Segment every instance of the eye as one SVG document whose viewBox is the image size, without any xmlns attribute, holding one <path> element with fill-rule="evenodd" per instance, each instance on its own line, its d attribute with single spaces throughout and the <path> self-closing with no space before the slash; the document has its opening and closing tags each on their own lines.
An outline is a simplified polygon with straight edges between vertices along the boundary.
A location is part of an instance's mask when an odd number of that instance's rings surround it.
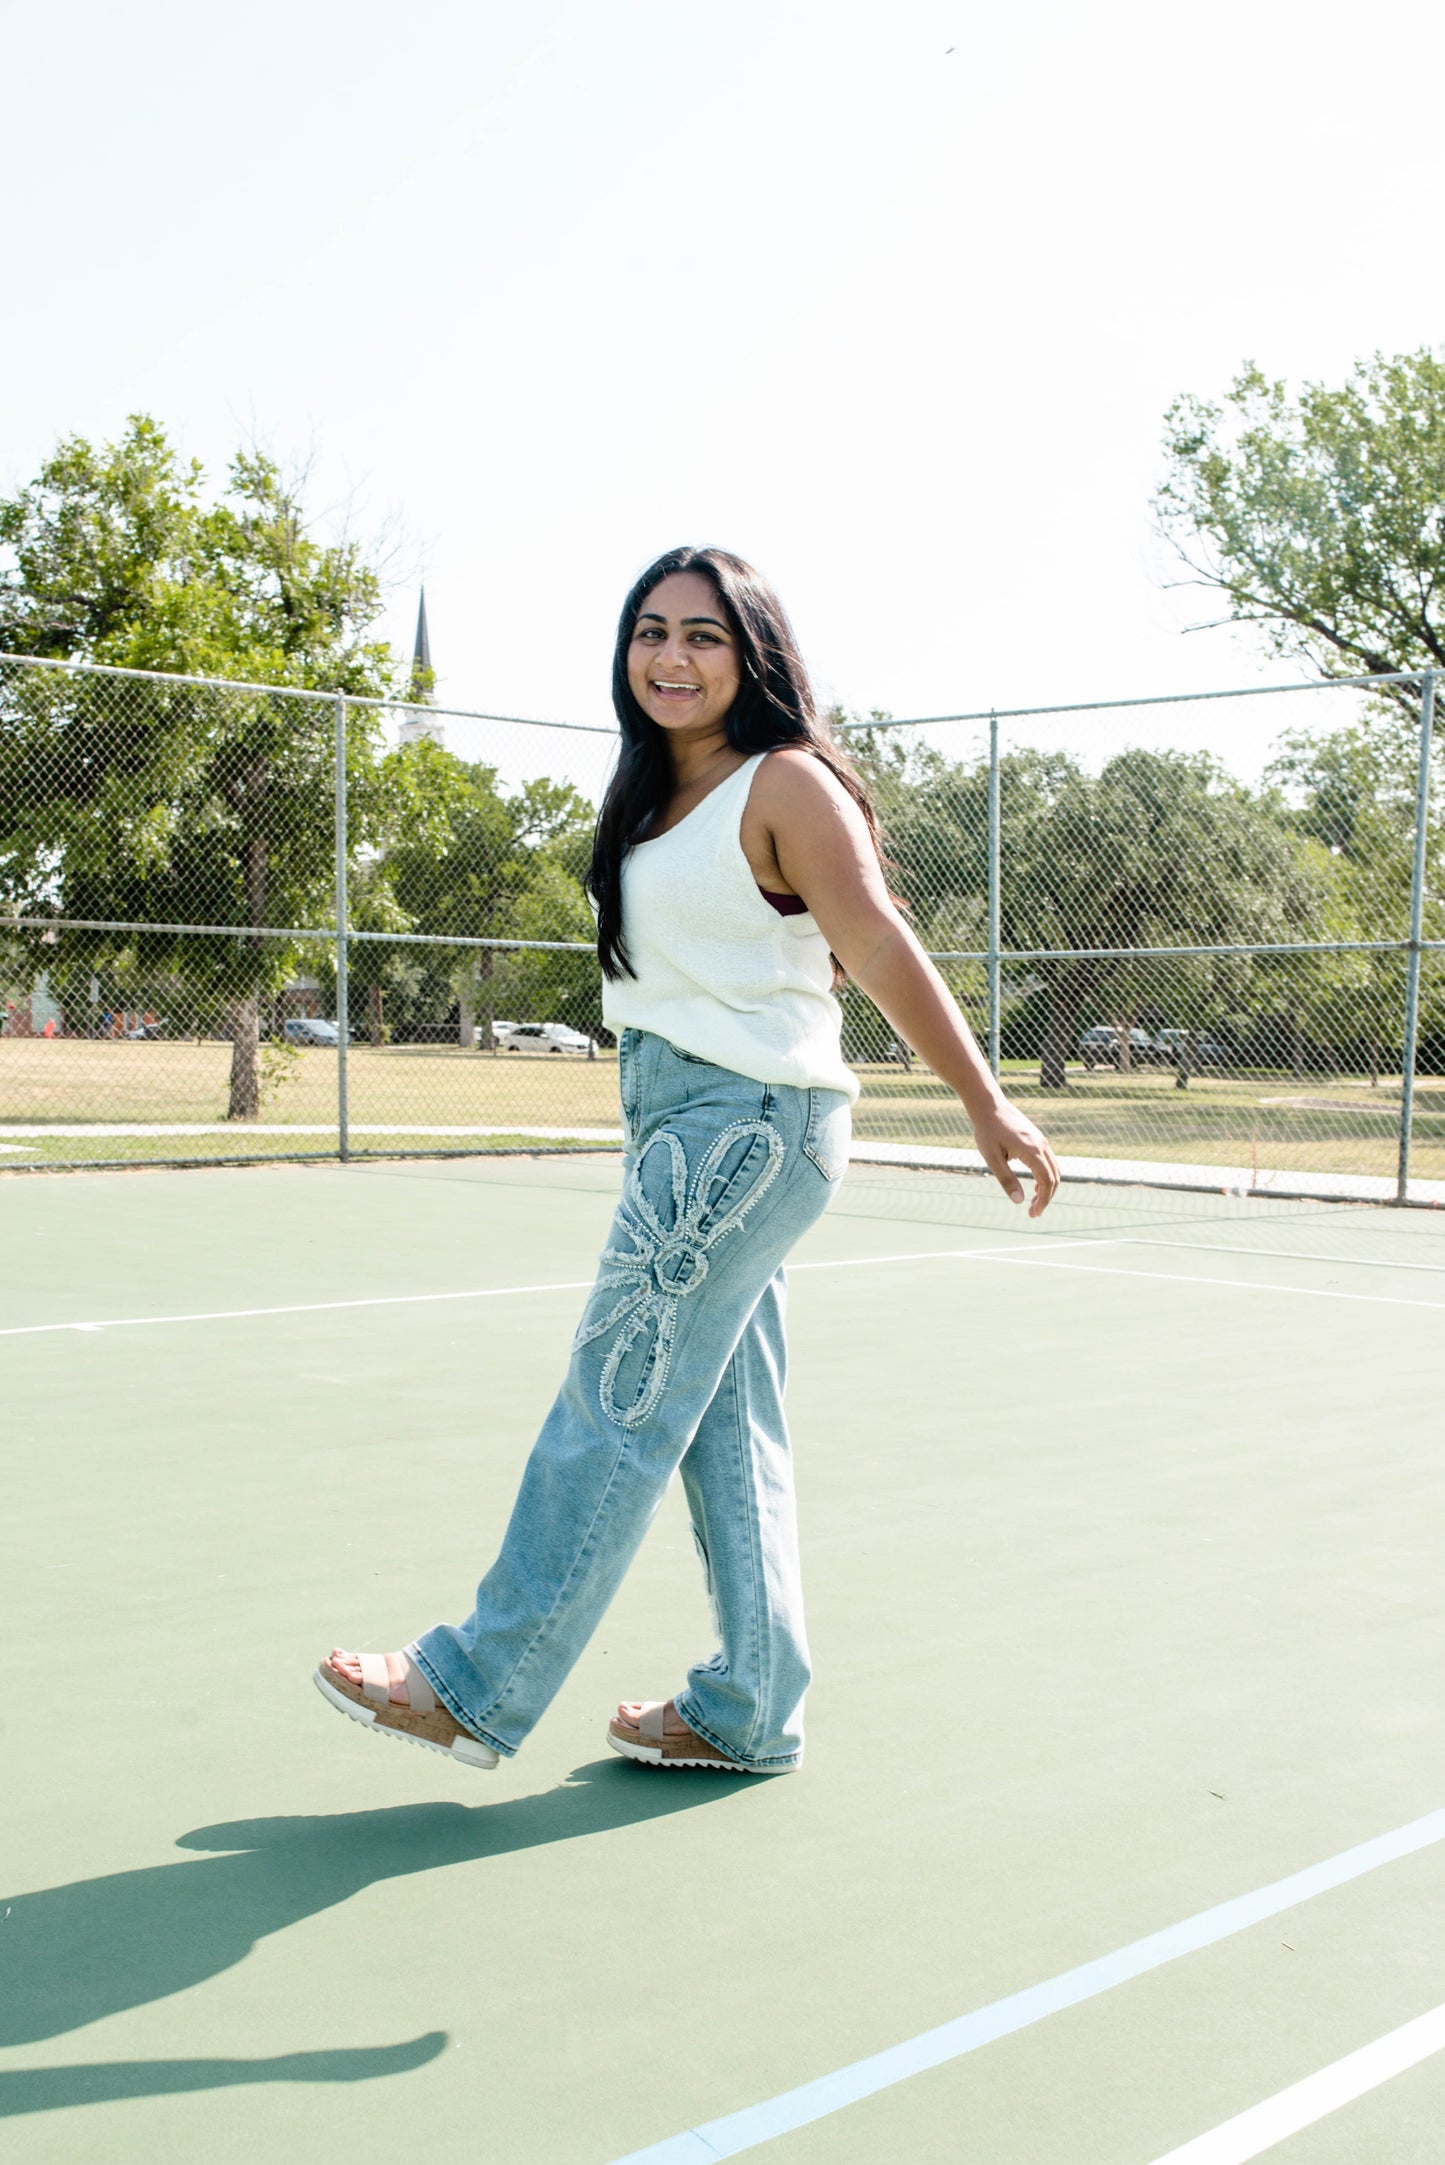
<svg viewBox="0 0 1445 2165">
<path fill-rule="evenodd" d="M 653 640 L 661 636 L 661 631 L 660 627 L 653 625 L 637 627 L 633 637 L 639 641 Z"/>
<path fill-rule="evenodd" d="M 703 643 L 711 645 L 716 645 L 721 643 L 719 635 L 704 631 L 698 631 L 693 634 L 694 643 Z"/>
</svg>

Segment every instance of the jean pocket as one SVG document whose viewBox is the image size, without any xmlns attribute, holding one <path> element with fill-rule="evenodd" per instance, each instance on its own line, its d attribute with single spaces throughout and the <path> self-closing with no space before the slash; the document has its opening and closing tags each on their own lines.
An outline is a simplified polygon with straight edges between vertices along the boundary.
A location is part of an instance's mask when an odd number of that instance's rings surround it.
<svg viewBox="0 0 1445 2165">
<path fill-rule="evenodd" d="M 716 1063 L 682 1048 L 669 1040 L 663 1040 L 669 1052 L 677 1059 L 685 1064 L 706 1067 L 714 1067 Z"/>
<path fill-rule="evenodd" d="M 842 1178 L 847 1166 L 851 1139 L 851 1109 L 849 1101 L 841 1092 L 813 1088 L 808 1091 L 809 1104 L 808 1121 L 803 1146 L 805 1153 L 829 1182 L 835 1182 Z"/>
</svg>

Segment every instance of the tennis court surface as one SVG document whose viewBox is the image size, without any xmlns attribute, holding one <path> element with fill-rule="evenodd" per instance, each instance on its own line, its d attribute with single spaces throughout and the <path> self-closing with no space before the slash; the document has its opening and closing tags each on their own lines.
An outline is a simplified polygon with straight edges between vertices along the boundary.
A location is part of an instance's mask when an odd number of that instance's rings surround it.
<svg viewBox="0 0 1445 2165">
<path fill-rule="evenodd" d="M 332 1642 L 386 1649 L 468 1606 L 563 1362 L 617 1187 L 615 1158 L 17 1177 L 2 1182 L 8 1828 L 0 1903 L 0 2109 L 17 2159 L 397 2165 L 688 2165 L 755 2152 L 770 2165 L 1219 2165 L 1267 2154 L 1291 2165 L 1408 2165 L 1445 2156 L 1445 1685 L 1444 1216 L 1104 1188 L 1069 1190 L 1037 1228 L 978 1178 L 861 1167 L 795 1257 L 790 1392 L 817 1677 L 802 1775 L 754 1781 L 642 1770 L 607 1751 L 602 1730 L 618 1698 L 666 1696 L 709 1635 L 700 1576 L 676 1486 L 603 1628 L 523 1755 L 489 1776 L 377 1742 L 327 1710 L 309 1677 Z"/>
</svg>

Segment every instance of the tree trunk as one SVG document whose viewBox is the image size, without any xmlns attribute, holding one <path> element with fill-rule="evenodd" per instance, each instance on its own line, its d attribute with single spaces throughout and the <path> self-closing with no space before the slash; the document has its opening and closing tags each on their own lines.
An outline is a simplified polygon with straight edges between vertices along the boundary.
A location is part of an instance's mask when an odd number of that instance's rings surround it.
<svg viewBox="0 0 1445 2165">
<path fill-rule="evenodd" d="M 494 1001 L 491 982 L 494 970 L 495 952 L 491 949 L 483 949 L 480 953 L 479 969 L 482 1002 L 480 1048 L 487 1051 L 495 1051 L 494 1020 Z"/>
<path fill-rule="evenodd" d="M 466 965 L 459 973 L 457 980 L 458 1004 L 458 1045 L 467 1049 L 473 1048 L 476 1042 L 477 983 L 474 968 Z"/>
<path fill-rule="evenodd" d="M 1288 1019 L 1290 1039 L 1292 1072 L 1295 1079 L 1300 1080 L 1304 1079 L 1303 1039 L 1299 1028 L 1296 1010 L 1292 1006 L 1288 1012 Z"/>
<path fill-rule="evenodd" d="M 1180 1039 L 1177 1054 L 1176 1089 L 1187 1089 L 1190 1077 L 1196 1066 L 1195 1050 L 1197 1034 L 1192 1030 L 1186 1030 Z"/>
<path fill-rule="evenodd" d="M 259 1026 L 259 995 L 253 991 L 230 1002 L 229 1026 L 233 1044 L 228 1112 L 227 1117 L 232 1120 L 257 1118 L 260 1107 Z"/>
<path fill-rule="evenodd" d="M 1126 1015 L 1115 1023 L 1118 1036 L 1118 1044 L 1116 1062 L 1119 1072 L 1128 1074 L 1132 1069 L 1132 1051 L 1131 1032 L 1133 1027 L 1131 1018 Z"/>
<path fill-rule="evenodd" d="M 260 1109 L 260 1067 L 259 1054 L 260 984 L 231 1001 L 229 1019 L 233 1045 L 228 1112 L 228 1119 L 256 1119 Z M 268 893 L 267 843 L 264 835 L 251 833 L 243 844 L 243 866 L 249 921 L 254 928 L 266 924 Z M 265 766 L 253 768 L 247 777 L 248 800 L 259 805 L 265 789 Z M 252 951 L 261 948 L 259 940 Z"/>
<path fill-rule="evenodd" d="M 381 984 L 377 983 L 369 987 L 368 1000 L 369 1040 L 373 1047 L 379 1048 L 384 1044 L 383 991 Z"/>
<path fill-rule="evenodd" d="M 1065 1065 L 1069 1050 L 1077 1034 L 1078 1017 L 1087 985 L 1087 972 L 1068 969 L 1054 981 L 1051 994 L 1049 1018 L 1041 1054 L 1040 1087 L 1047 1091 L 1062 1091 L 1068 1087 Z"/>
<path fill-rule="evenodd" d="M 1380 1049 L 1378 1036 L 1372 1030 L 1367 1039 L 1366 1053 L 1368 1077 L 1371 1088 L 1377 1088 L 1380 1080 Z"/>
</svg>

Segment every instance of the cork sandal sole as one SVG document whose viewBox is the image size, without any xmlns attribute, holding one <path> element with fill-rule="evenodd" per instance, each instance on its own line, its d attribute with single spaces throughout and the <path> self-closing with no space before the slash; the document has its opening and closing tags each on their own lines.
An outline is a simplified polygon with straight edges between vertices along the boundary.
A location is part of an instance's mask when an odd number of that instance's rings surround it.
<svg viewBox="0 0 1445 2165">
<path fill-rule="evenodd" d="M 487 1771 L 498 1766 L 498 1752 L 465 1731 L 437 1701 L 414 1664 L 408 1663 L 407 1690 L 418 1705 L 391 1702 L 382 1657 L 362 1656 L 364 1679 L 369 1665 L 380 1663 L 380 1677 L 374 1675 L 359 1688 L 325 1661 L 316 1668 L 313 1681 L 329 1704 L 376 1735 L 438 1752 L 464 1767 Z"/>
<path fill-rule="evenodd" d="M 612 1749 L 642 1765 L 674 1768 L 696 1768 L 742 1774 L 757 1771 L 737 1761 L 689 1730 L 676 1735 L 663 1733 L 664 1702 L 644 1704 L 636 1729 L 622 1728 L 615 1720 L 608 1725 L 607 1742 Z"/>
</svg>

